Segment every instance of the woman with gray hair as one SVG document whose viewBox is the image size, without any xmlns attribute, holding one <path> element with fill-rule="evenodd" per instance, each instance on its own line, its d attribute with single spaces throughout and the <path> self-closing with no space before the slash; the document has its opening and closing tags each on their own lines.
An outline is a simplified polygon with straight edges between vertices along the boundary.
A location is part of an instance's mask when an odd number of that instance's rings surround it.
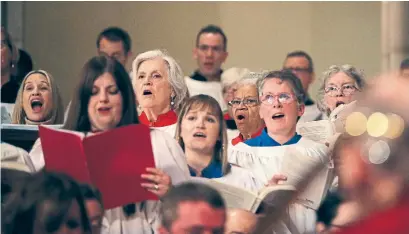
<svg viewBox="0 0 409 234">
<path fill-rule="evenodd" d="M 332 119 L 331 113 L 339 106 L 348 104 L 356 100 L 356 91 L 360 92 L 364 88 L 366 84 L 364 79 L 364 75 L 354 67 L 346 64 L 341 66 L 333 65 L 329 67 L 330 68 L 323 73 L 322 84 L 319 90 L 318 97 L 318 108 L 328 117 Z"/>
<path fill-rule="evenodd" d="M 141 123 L 153 127 L 158 128 L 174 136 L 175 132 L 178 112 L 181 108 L 185 100 L 189 95 L 182 70 L 178 63 L 170 56 L 166 53 L 160 50 L 154 50 L 139 54 L 133 62 L 132 67 L 132 81 L 139 105 L 138 108 L 141 112 L 139 119 Z"/>
</svg>

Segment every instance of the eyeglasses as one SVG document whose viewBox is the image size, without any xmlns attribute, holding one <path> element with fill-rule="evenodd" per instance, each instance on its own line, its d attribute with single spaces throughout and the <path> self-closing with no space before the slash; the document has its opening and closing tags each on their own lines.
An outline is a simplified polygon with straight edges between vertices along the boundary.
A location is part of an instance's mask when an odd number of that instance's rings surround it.
<svg viewBox="0 0 409 234">
<path fill-rule="evenodd" d="M 262 97 L 261 102 L 267 105 L 273 105 L 275 100 L 278 99 L 278 103 L 279 102 L 283 104 L 288 104 L 294 101 L 295 100 L 295 96 L 293 94 L 287 93 L 280 93 L 276 95 L 268 94 Z"/>
<path fill-rule="evenodd" d="M 233 100 L 229 102 L 228 101 L 229 106 L 236 107 L 240 106 L 243 102 L 243 106 L 244 105 L 248 107 L 252 107 L 258 105 L 259 102 L 257 98 L 248 98 L 241 100 L 235 99 L 237 100 Z"/>
<path fill-rule="evenodd" d="M 333 97 L 338 95 L 340 91 L 345 96 L 349 96 L 353 94 L 358 88 L 354 86 L 356 85 L 350 84 L 346 84 L 341 87 L 339 87 L 332 85 L 325 88 L 325 93 L 328 95 Z"/>
</svg>

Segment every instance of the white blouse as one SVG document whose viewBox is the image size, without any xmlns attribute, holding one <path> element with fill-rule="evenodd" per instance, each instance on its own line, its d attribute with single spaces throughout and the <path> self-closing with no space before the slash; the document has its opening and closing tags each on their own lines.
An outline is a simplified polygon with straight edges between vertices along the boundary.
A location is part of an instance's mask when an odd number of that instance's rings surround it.
<svg viewBox="0 0 409 234">
<path fill-rule="evenodd" d="M 136 204 L 136 213 L 130 217 L 125 217 L 121 207 L 116 208 L 105 211 L 103 222 L 102 233 L 105 234 L 147 234 L 158 233 L 158 229 L 160 225 L 160 219 L 159 215 L 160 201 L 147 201 Z M 176 141 L 168 134 L 159 130 L 151 129 L 151 139 L 156 167 L 161 169 L 171 177 L 173 186 L 186 181 L 190 179 L 190 175 L 185 156 L 182 150 Z M 44 166 L 44 159 L 40 142 L 38 139 L 30 153 L 30 157 L 36 169 L 39 170 Z"/>
</svg>

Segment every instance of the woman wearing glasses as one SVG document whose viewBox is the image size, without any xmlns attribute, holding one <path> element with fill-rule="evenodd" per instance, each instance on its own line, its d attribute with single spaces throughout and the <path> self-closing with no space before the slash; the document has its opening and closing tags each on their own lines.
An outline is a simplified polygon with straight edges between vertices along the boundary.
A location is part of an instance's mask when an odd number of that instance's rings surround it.
<svg viewBox="0 0 409 234">
<path fill-rule="evenodd" d="M 335 109 L 341 105 L 349 104 L 356 99 L 356 91 L 360 92 L 366 85 L 363 74 L 354 67 L 350 65 L 346 65 L 338 66 L 334 65 L 324 72 L 322 78 L 323 82 L 319 90 L 318 101 L 317 105 L 320 110 L 328 116 L 332 121 L 335 116 L 331 116 L 331 114 Z"/>
<path fill-rule="evenodd" d="M 250 73 L 241 80 L 236 83 L 236 87 L 237 89 L 232 100 L 228 103 L 231 108 L 231 112 L 238 129 L 240 133 L 236 138 L 232 139 L 231 144 L 235 145 L 246 140 L 256 137 L 260 135 L 264 127 L 264 123 L 259 114 L 260 104 L 258 96 L 257 84 L 257 80 L 262 77 L 262 73 Z"/>
<path fill-rule="evenodd" d="M 292 180 L 291 175 L 284 174 L 281 171 L 284 160 L 288 159 L 286 153 L 287 149 L 296 149 L 306 160 L 313 160 L 324 167 L 314 177 L 310 178 L 309 184 L 305 191 L 298 196 L 295 202 L 289 205 L 287 216 L 282 221 L 287 230 L 274 230 L 278 233 L 313 233 L 315 230 L 315 212 L 324 197 L 333 178 L 332 171 L 329 166 L 328 153 L 328 148 L 323 144 L 307 139 L 296 133 L 296 126 L 299 119 L 303 114 L 305 107 L 303 102 L 305 94 L 300 81 L 291 71 L 274 71 L 267 74 L 258 82 L 258 86 L 260 105 L 259 110 L 260 116 L 264 121 L 266 128 L 264 128 L 259 136 L 245 141 L 244 144 L 239 144 L 233 147 L 232 153 L 229 157 L 229 162 L 251 170 L 251 172 L 262 182 L 256 184 L 267 184 L 267 186 L 273 186 L 287 180 Z M 252 154 L 233 153 L 236 151 L 250 151 Z M 294 161 L 294 165 L 302 163 L 298 161 Z M 315 168 L 307 168 L 312 170 Z"/>
</svg>

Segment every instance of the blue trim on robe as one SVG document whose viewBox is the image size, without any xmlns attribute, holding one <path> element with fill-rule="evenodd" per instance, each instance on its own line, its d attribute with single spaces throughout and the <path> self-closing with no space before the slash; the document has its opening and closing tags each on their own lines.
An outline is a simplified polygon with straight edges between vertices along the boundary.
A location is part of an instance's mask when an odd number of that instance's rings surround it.
<svg viewBox="0 0 409 234">
<path fill-rule="evenodd" d="M 268 135 L 267 130 L 265 127 L 261 134 L 259 136 L 245 141 L 244 143 L 250 146 L 255 147 L 270 147 L 275 146 L 290 145 L 298 143 L 298 142 L 301 138 L 301 135 L 299 135 L 296 133 L 295 132 L 295 136 L 290 139 L 290 140 L 283 144 L 281 144 L 276 141 Z"/>
<path fill-rule="evenodd" d="M 218 161 L 214 160 L 212 160 L 210 164 L 205 168 L 202 170 L 201 177 L 208 178 L 208 179 L 215 178 L 219 178 L 223 176 L 223 174 L 222 163 Z M 196 177 L 197 176 L 195 170 L 188 165 L 190 173 L 190 174 L 192 177 Z"/>
</svg>

